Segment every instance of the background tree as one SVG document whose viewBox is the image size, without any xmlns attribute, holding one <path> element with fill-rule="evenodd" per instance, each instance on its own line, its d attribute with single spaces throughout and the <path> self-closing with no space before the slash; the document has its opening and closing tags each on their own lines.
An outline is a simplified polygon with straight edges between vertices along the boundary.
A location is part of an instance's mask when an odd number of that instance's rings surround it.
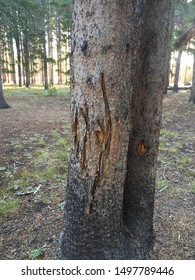
<svg viewBox="0 0 195 280">
<path fill-rule="evenodd" d="M 141 1 L 101 1 L 89 0 L 79 1 L 75 0 L 73 11 L 71 90 L 72 98 L 71 103 L 72 145 L 67 188 L 65 202 L 64 227 L 60 237 L 61 243 L 61 255 L 63 259 L 141 259 L 147 257 L 153 238 L 152 220 L 153 216 L 154 186 L 163 92 L 166 85 L 166 50 L 168 39 L 169 18 L 171 9 L 170 1 L 145 0 Z M 126 169 L 128 171 L 125 182 Z"/>
<path fill-rule="evenodd" d="M 186 47 L 185 44 L 180 44 L 179 48 L 178 45 L 178 41 L 181 36 L 184 36 L 185 31 L 191 28 L 192 22 L 194 18 L 194 14 L 195 10 L 194 9 L 194 5 L 193 1 L 182 0 L 178 0 L 175 5 L 174 20 L 174 34 L 173 50 L 177 50 L 176 68 L 175 73 L 173 90 L 174 92 L 178 92 L 178 86 L 180 69 L 182 53 L 187 51 L 185 47 Z"/>
<path fill-rule="evenodd" d="M 193 0 L 189 2 L 189 9 L 188 22 L 190 23 L 190 27 L 183 33 L 180 36 L 176 41 L 175 44 L 175 48 L 177 49 L 186 48 L 187 51 L 192 53 L 193 55 L 194 60 L 193 67 L 192 82 L 191 93 L 189 98 L 189 102 L 195 104 L 195 40 L 194 42 L 195 34 L 195 16 L 194 18 L 195 10 L 195 1 Z"/>
<path fill-rule="evenodd" d="M 2 37 L 1 34 L 2 36 L 1 27 L 0 30 L 0 109 L 6 109 L 10 108 L 10 107 L 5 100 L 3 93 L 2 80 L 2 48 L 3 50 L 2 43 L 3 45 L 2 41 Z"/>
<path fill-rule="evenodd" d="M 179 0 L 175 2 L 174 21 L 174 36 L 174 40 L 178 40 L 176 39 L 182 34 L 189 24 L 189 20 L 187 20 L 187 18 L 189 14 L 189 4 L 187 0 Z M 182 47 L 178 49 L 176 62 L 176 66 L 174 80 L 173 92 L 178 92 L 178 86 L 180 70 L 181 60 L 182 55 L 183 51 L 183 49 Z"/>
<path fill-rule="evenodd" d="M 189 99 L 189 103 L 191 103 L 195 104 L 195 50 L 193 53 L 194 62 L 193 65 L 193 71 L 192 80 L 192 84 L 191 91 Z"/>
<path fill-rule="evenodd" d="M 3 48 L 5 65 L 4 70 L 4 82 L 10 82 L 11 73 L 15 84 L 14 74 L 17 72 L 17 80 L 20 87 L 24 83 L 28 88 L 31 83 L 37 80 L 34 78 L 37 77 L 43 72 L 43 79 L 37 78 L 42 81 L 47 89 L 49 80 L 54 83 L 54 68 L 56 60 L 58 64 L 57 70 L 58 76 L 58 81 L 65 82 L 67 73 L 66 65 L 64 64 L 69 58 L 67 45 L 70 39 L 68 35 L 70 28 L 70 18 L 71 0 L 57 0 L 53 1 L 47 0 L 38 0 L 34 1 L 30 0 L 23 0 L 19 1 L 11 0 L 6 1 L 0 0 L 1 10 L 0 15 L 0 19 L 4 32 L 5 44 Z M 57 48 L 58 53 L 57 57 L 55 57 L 55 48 Z M 59 19 L 56 24 L 56 16 Z M 11 57 L 13 61 L 9 61 Z M 56 41 L 58 42 L 56 47 Z"/>
</svg>

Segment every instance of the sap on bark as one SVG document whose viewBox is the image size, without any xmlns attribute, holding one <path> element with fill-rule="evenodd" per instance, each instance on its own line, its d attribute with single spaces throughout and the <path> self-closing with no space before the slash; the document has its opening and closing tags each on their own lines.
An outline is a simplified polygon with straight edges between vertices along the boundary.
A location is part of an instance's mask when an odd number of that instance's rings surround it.
<svg viewBox="0 0 195 280">
<path fill-rule="evenodd" d="M 145 141 L 143 140 L 141 140 L 138 144 L 136 148 L 136 152 L 141 156 L 145 155 L 148 150 L 148 149 L 145 144 Z"/>
<path fill-rule="evenodd" d="M 102 131 L 96 130 L 95 129 L 95 133 L 97 140 L 98 144 L 103 145 L 105 137 L 105 135 L 104 131 L 100 130 Z"/>
</svg>

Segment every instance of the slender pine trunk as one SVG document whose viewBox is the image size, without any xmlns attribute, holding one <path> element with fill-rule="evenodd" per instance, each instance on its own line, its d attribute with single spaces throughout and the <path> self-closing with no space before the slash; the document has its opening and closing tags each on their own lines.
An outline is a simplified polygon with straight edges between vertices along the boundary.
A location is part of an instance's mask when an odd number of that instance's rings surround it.
<svg viewBox="0 0 195 280">
<path fill-rule="evenodd" d="M 176 64 L 176 68 L 174 80 L 173 92 L 177 93 L 178 91 L 179 74 L 180 72 L 181 59 L 182 53 L 182 49 L 179 49 L 178 51 L 178 55 Z"/>
<path fill-rule="evenodd" d="M 195 104 L 195 50 L 193 54 L 194 60 L 193 67 L 192 82 L 191 93 L 189 99 L 189 103 L 191 103 Z"/>
</svg>

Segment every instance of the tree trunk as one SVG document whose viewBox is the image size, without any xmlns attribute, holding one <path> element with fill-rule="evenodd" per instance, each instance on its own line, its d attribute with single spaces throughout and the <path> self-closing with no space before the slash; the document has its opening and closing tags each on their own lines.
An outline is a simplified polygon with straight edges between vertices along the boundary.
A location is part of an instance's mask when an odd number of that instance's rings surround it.
<svg viewBox="0 0 195 280">
<path fill-rule="evenodd" d="M 1 64 L 0 66 L 0 109 L 6 109 L 11 108 L 11 106 L 7 104 L 7 103 L 4 98 L 3 94 L 2 81 L 2 77 Z"/>
<path fill-rule="evenodd" d="M 191 103 L 195 104 L 195 50 L 193 54 L 194 60 L 193 67 L 192 82 L 191 93 L 189 99 L 189 103 Z"/>
<path fill-rule="evenodd" d="M 56 32 L 57 48 L 57 64 L 58 70 L 57 68 L 58 74 L 58 84 L 61 84 L 62 82 L 62 67 L 61 63 L 62 65 L 61 52 L 61 21 L 60 16 L 57 15 L 56 20 Z"/>
<path fill-rule="evenodd" d="M 44 77 L 44 87 L 46 91 L 48 88 L 48 73 L 47 62 L 47 58 L 46 43 L 45 32 L 43 32 L 43 61 Z"/>
<path fill-rule="evenodd" d="M 169 19 L 170 17 L 169 30 L 169 41 L 166 54 L 166 66 L 167 64 L 166 75 L 167 79 L 166 81 L 166 85 L 165 89 L 164 94 L 167 94 L 168 86 L 169 88 L 170 76 L 170 72 L 171 56 L 171 44 L 173 35 L 174 23 L 174 14 L 175 8 L 173 3 L 172 5 L 172 10 L 171 8 Z"/>
<path fill-rule="evenodd" d="M 48 56 L 51 60 L 53 57 L 53 35 L 51 31 L 52 29 L 52 8 L 50 3 L 48 3 L 48 16 L 47 21 L 48 19 L 47 30 L 48 46 Z M 53 67 L 53 62 L 50 62 L 49 65 L 48 69 L 49 79 L 49 83 L 52 84 L 54 83 L 53 76 L 53 74 L 54 70 L 53 72 L 54 65 Z"/>
<path fill-rule="evenodd" d="M 24 64 L 25 68 L 24 66 L 25 72 L 25 85 L 28 89 L 30 85 L 30 71 L 29 54 L 29 46 L 28 48 L 29 42 L 27 41 L 29 41 L 28 37 L 29 37 L 28 33 L 27 26 L 25 26 L 24 35 L 23 43 L 24 53 Z"/>
<path fill-rule="evenodd" d="M 144 242 L 152 237 L 151 218 L 153 211 L 155 169 L 157 153 L 162 98 L 166 78 L 165 49 L 168 38 L 168 17 L 170 6 L 170 1 L 140 1 L 135 6 L 134 1 L 123 0 L 113 1 L 82 1 L 75 0 L 73 10 L 73 23 L 71 61 L 72 66 L 71 81 L 71 96 L 72 145 L 66 194 L 64 218 L 64 227 L 60 236 L 61 259 L 142 259 L 146 257 L 146 251 L 142 246 Z M 140 217 L 139 210 L 134 205 L 139 202 L 140 211 L 146 210 L 146 222 Z M 133 166 L 130 162 L 131 158 L 136 166 L 141 168 L 140 173 Z M 141 199 L 138 200 L 135 183 L 140 191 Z M 127 166 L 128 172 L 136 172 L 125 179 Z M 130 214 L 129 208 L 133 210 L 138 220 Z M 147 234 L 146 238 L 140 233 L 141 229 Z M 130 191 L 134 197 L 135 202 L 131 201 Z M 133 148 L 132 153 L 130 146 L 128 151 L 128 147 L 132 142 Z M 127 197 L 123 196 L 124 186 Z M 144 200 L 143 194 L 150 196 Z M 130 222 L 135 223 L 135 227 L 131 226 Z M 135 228 L 134 232 L 131 232 L 131 228 Z M 141 176 L 141 180 L 135 178 Z M 146 168 L 145 164 L 150 164 Z"/>
<path fill-rule="evenodd" d="M 11 81 L 14 83 L 12 84 L 16 84 L 16 80 L 15 65 L 15 59 L 14 52 L 13 41 L 11 38 L 9 42 L 10 54 L 10 64 L 12 72 L 11 75 Z"/>
<path fill-rule="evenodd" d="M 161 113 L 163 94 L 166 87 L 167 71 L 167 51 L 169 34 L 168 32 L 171 10 L 170 1 L 147 0 L 149 1 L 140 1 L 140 9 L 136 9 L 136 5 L 134 8 L 132 32 L 133 41 L 132 42 L 132 64 L 131 77 L 133 92 L 131 107 L 132 114 L 131 119 L 133 128 L 130 133 L 127 166 L 127 173 L 124 194 L 124 220 L 130 234 L 140 241 L 142 247 L 146 254 L 150 251 L 153 241 L 153 220 L 156 167 L 158 152 Z"/>
<path fill-rule="evenodd" d="M 18 81 L 19 87 L 22 87 L 22 77 L 21 62 L 21 56 L 20 47 L 20 43 L 19 36 L 16 36 L 15 39 L 17 52 L 17 56 L 18 72 Z"/>
<path fill-rule="evenodd" d="M 178 85 L 179 79 L 180 67 L 181 63 L 182 49 L 179 49 L 178 51 L 178 55 L 176 65 L 176 69 L 175 73 L 174 82 L 173 92 L 178 92 Z"/>
<path fill-rule="evenodd" d="M 0 109 L 7 109 L 11 107 L 12 106 L 8 105 L 4 98 L 3 92 L 2 81 L 2 64 L 1 66 L 2 62 L 3 54 L 3 49 L 2 42 L 0 42 Z"/>
</svg>

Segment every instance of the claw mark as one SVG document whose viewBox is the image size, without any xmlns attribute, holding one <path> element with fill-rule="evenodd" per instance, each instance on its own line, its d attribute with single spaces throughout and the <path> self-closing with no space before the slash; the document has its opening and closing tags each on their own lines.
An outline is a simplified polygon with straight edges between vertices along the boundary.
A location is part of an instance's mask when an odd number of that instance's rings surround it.
<svg viewBox="0 0 195 280">
<path fill-rule="evenodd" d="M 75 118 L 73 126 L 74 140 L 74 145 L 75 149 L 76 157 L 78 157 L 79 151 L 79 137 L 78 122 L 78 109 L 76 108 Z"/>
<path fill-rule="evenodd" d="M 86 161 L 86 151 L 87 135 L 89 127 L 89 121 L 88 108 L 86 104 L 85 105 L 85 110 L 82 108 L 80 108 L 80 112 L 85 122 L 86 127 L 85 134 L 83 142 L 83 146 L 81 152 L 81 161 L 80 159 L 81 169 L 82 169 L 86 170 L 87 166 Z"/>
<path fill-rule="evenodd" d="M 111 116 L 108 99 L 105 82 L 104 73 L 100 73 L 100 84 L 103 96 L 104 103 L 105 109 L 105 115 L 103 119 L 103 121 L 98 120 L 97 122 L 100 128 L 100 130 L 96 130 L 95 133 L 97 140 L 98 143 L 101 147 L 99 154 L 99 159 L 98 166 L 95 179 L 90 191 L 88 209 L 87 214 L 92 214 L 93 207 L 93 203 L 95 196 L 96 191 L 99 189 L 100 185 L 102 179 L 104 174 L 105 164 L 106 159 L 109 158 L 112 129 L 112 121 Z"/>
</svg>

